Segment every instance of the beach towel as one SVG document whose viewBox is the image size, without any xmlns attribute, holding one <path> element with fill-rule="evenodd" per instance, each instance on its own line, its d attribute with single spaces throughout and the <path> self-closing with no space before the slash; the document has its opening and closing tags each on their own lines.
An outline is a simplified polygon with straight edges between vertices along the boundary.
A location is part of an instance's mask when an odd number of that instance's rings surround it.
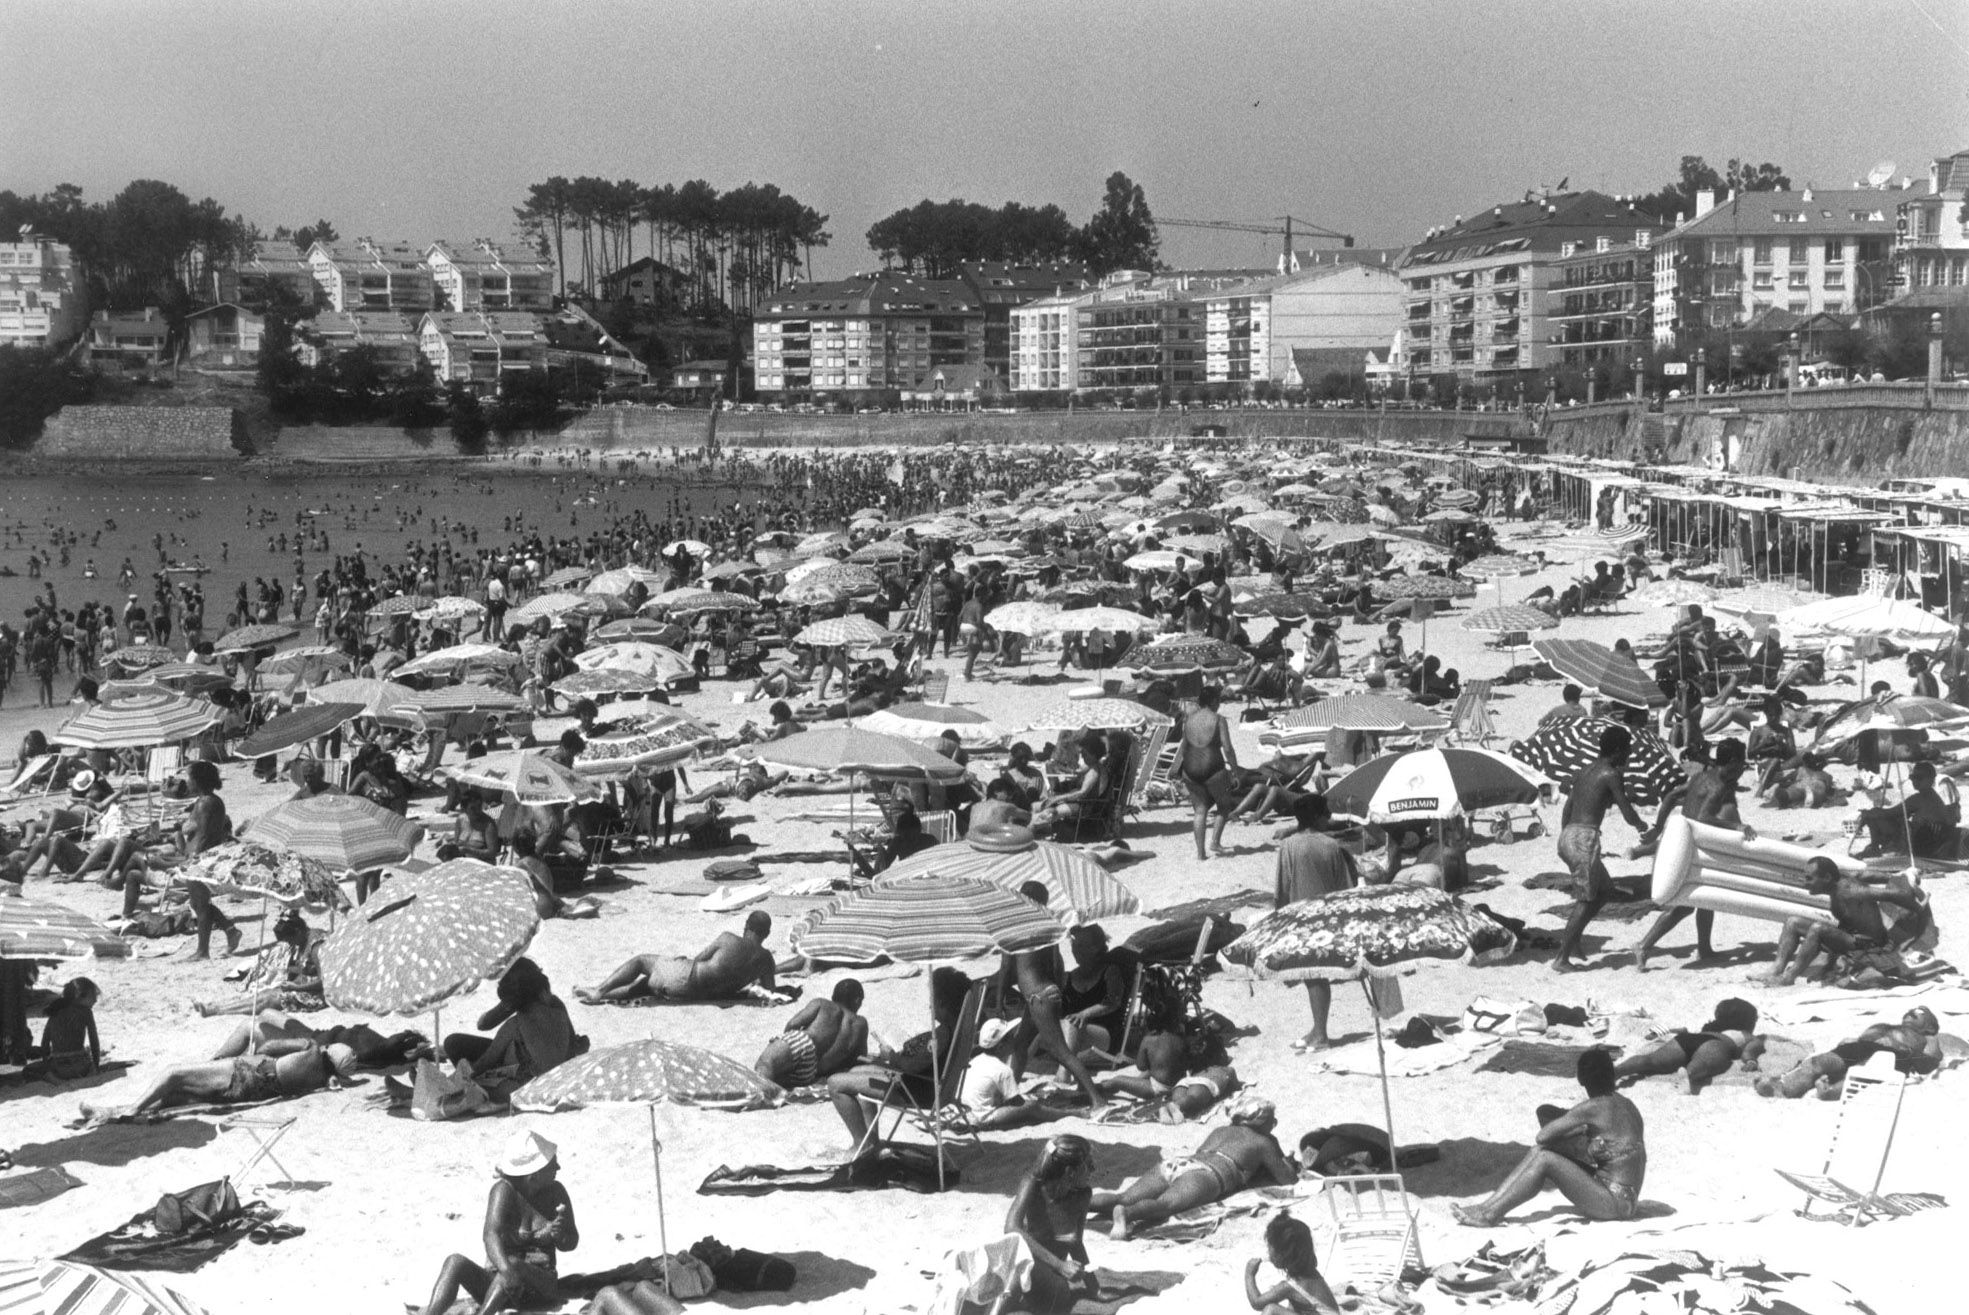
<svg viewBox="0 0 1969 1315">
<path fill-rule="evenodd" d="M 1070 1315 L 1111 1315 L 1133 1302 L 1158 1294 L 1181 1283 L 1185 1276 L 1179 1273 L 1164 1271 L 1136 1271 L 1128 1272 L 1096 1269 L 1094 1273 L 1096 1284 L 1096 1293 L 1078 1299 L 1072 1307 Z"/>
<path fill-rule="evenodd" d="M 1478 1066 L 1478 1072 L 1527 1074 L 1542 1077 L 1572 1079 L 1575 1075 L 1579 1057 L 1593 1047 L 1556 1044 L 1508 1038 Z"/>
<path fill-rule="evenodd" d="M 1835 989 L 1810 991 L 1793 996 L 1773 998 L 1762 1010 L 1765 1022 L 1792 1025 L 1813 1022 L 1866 1025 L 1883 1021 L 1897 1021 L 1903 1012 L 1920 1004 L 1940 1015 L 1969 1016 L 1969 988 L 1956 984 L 1927 983 L 1912 987 L 1851 991 Z"/>
<path fill-rule="evenodd" d="M 976 1246 L 952 1250 L 945 1255 L 942 1269 L 938 1273 L 923 1315 L 964 1315 L 967 1304 L 989 1307 L 1006 1293 L 1019 1294 L 1028 1291 L 1034 1260 L 1028 1242 L 1016 1232 Z"/>
<path fill-rule="evenodd" d="M 58 1166 L 48 1166 L 0 1176 L 0 1209 L 38 1204 L 84 1184 Z"/>
<path fill-rule="evenodd" d="M 246 1202 L 237 1215 L 215 1226 L 201 1227 L 171 1236 L 160 1236 L 153 1220 L 154 1206 L 140 1211 L 120 1226 L 90 1239 L 60 1258 L 110 1269 L 191 1273 L 234 1247 L 251 1233 L 272 1224 L 281 1214 L 263 1201 Z"/>
<path fill-rule="evenodd" d="M 1313 1183 L 1309 1189 L 1270 1187 L 1238 1192 L 1227 1200 L 1210 1203 L 1172 1216 L 1159 1224 L 1143 1228 L 1131 1234 L 1131 1238 L 1176 1243 L 1183 1243 L 1205 1239 L 1213 1234 L 1227 1221 L 1239 1218 L 1264 1216 L 1276 1211 L 1290 1208 L 1312 1198 L 1320 1189 Z"/>
<path fill-rule="evenodd" d="M 897 1187 L 921 1193 L 934 1193 L 939 1190 L 934 1148 L 888 1144 L 875 1155 L 847 1164 L 788 1167 L 748 1165 L 736 1169 L 722 1165 L 711 1171 L 697 1189 L 700 1195 L 760 1196 L 781 1191 L 808 1192 L 849 1192 Z M 956 1167 L 946 1162 L 944 1177 L 948 1186 L 957 1186 L 961 1175 Z"/>
<path fill-rule="evenodd" d="M 1459 1032 L 1448 1035 L 1442 1044 L 1413 1049 L 1389 1047 L 1386 1054 L 1388 1076 L 1411 1077 L 1438 1071 L 1468 1061 L 1477 1055 L 1500 1045 L 1505 1039 L 1494 1034 Z M 1327 1072 L 1374 1076 L 1382 1071 L 1374 1042 L 1371 1038 L 1307 1055 L 1316 1068 Z"/>
</svg>

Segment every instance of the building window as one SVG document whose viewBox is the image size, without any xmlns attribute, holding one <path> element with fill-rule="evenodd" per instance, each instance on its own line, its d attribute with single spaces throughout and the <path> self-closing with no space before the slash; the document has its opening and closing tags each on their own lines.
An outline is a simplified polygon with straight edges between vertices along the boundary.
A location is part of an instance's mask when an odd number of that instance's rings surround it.
<svg viewBox="0 0 1969 1315">
<path fill-rule="evenodd" d="M 1761 266 L 1768 266 L 1772 261 L 1773 241 L 1769 238 L 1756 238 L 1753 245 L 1753 264 Z"/>
</svg>

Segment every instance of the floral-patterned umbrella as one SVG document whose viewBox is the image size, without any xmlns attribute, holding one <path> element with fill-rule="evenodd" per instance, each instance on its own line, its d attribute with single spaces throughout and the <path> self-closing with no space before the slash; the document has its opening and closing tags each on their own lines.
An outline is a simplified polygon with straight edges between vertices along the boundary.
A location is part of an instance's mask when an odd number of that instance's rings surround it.
<svg viewBox="0 0 1969 1315">
<path fill-rule="evenodd" d="M 119 668 L 126 671 L 142 670 L 178 661 L 178 655 L 168 647 L 146 644 L 137 644 L 119 648 L 105 654 L 102 660 L 106 669 Z"/>
<path fill-rule="evenodd" d="M 590 736 L 574 764 L 576 772 L 584 776 L 617 776 L 639 767 L 659 767 L 684 761 L 717 741 L 716 729 L 682 712 L 644 718 L 634 730 Z"/>
<path fill-rule="evenodd" d="M 17 884 L 0 882 L 0 959 L 31 960 L 59 960 L 128 958 L 132 944 L 95 920 L 62 905 L 24 896 Z"/>
<path fill-rule="evenodd" d="M 1537 1315 L 1654 1315 L 1660 1313 L 1758 1312 L 1762 1315 L 1874 1315 L 1873 1309 L 1842 1285 L 1817 1274 L 1779 1270 L 1758 1259 L 1715 1260 L 1694 1251 L 1650 1249 L 1627 1251 L 1608 1259 L 1589 1262 L 1577 1273 L 1548 1282 L 1537 1292 Z"/>
<path fill-rule="evenodd" d="M 688 659 L 674 649 L 641 641 L 623 641 L 586 650 L 575 656 L 574 663 L 580 670 L 620 669 L 666 681 L 693 676 L 695 672 Z"/>
<path fill-rule="evenodd" d="M 1125 729 L 1137 732 L 1156 725 L 1167 727 L 1174 725 L 1172 719 L 1140 703 L 1121 698 L 1093 698 L 1089 699 L 1064 699 L 1041 708 L 1025 720 L 1024 727 L 1031 730 Z"/>
<path fill-rule="evenodd" d="M 520 869 L 493 866 L 470 859 L 456 859 L 421 873 L 392 875 L 360 910 L 325 940 L 320 953 L 325 998 L 332 1007 L 382 1015 L 422 1013 L 505 972 L 526 950 L 539 926 L 531 879 Z"/>
<path fill-rule="evenodd" d="M 473 682 L 466 682 L 434 689 L 414 692 L 400 705 L 400 709 L 433 715 L 488 711 L 512 711 L 525 706 L 525 699 L 508 691 Z"/>
<path fill-rule="evenodd" d="M 608 1104 L 674 1103 L 734 1110 L 755 1110 L 779 1105 L 785 1097 L 782 1089 L 739 1062 L 709 1050 L 652 1038 L 596 1049 L 568 1061 L 530 1081 L 512 1094 L 511 1103 L 518 1110 L 549 1113 Z"/>
<path fill-rule="evenodd" d="M 551 687 L 555 692 L 573 698 L 603 694 L 645 693 L 661 686 L 663 680 L 657 675 L 617 669 L 605 669 L 593 671 L 577 671 L 553 683 Z"/>
<path fill-rule="evenodd" d="M 667 613 L 690 614 L 713 612 L 752 612 L 760 609 L 757 601 L 745 595 L 703 588 L 688 587 L 667 591 L 652 598 L 643 604 L 641 611 L 653 614 Z"/>
<path fill-rule="evenodd" d="M 1196 636 L 1173 636 L 1133 650 L 1126 657 L 1125 664 L 1135 669 L 1162 672 L 1233 669 L 1250 659 L 1247 653 L 1224 641 Z"/>
<path fill-rule="evenodd" d="M 235 839 L 204 852 L 184 869 L 183 875 L 222 890 L 261 895 L 279 902 L 339 906 L 347 903 L 337 884 L 337 872 L 325 863 L 290 849 L 276 847 L 259 834 L 253 839 Z"/>
</svg>

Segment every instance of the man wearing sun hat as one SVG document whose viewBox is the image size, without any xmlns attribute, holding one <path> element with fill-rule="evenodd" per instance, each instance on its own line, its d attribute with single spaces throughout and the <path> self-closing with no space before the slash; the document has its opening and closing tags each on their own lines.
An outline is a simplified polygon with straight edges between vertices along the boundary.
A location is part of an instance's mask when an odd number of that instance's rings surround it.
<svg viewBox="0 0 1969 1315">
<path fill-rule="evenodd" d="M 495 1180 L 488 1200 L 483 1234 L 487 1255 L 483 1266 L 458 1253 L 447 1256 L 423 1315 L 434 1315 L 449 1310 L 461 1288 L 481 1303 L 480 1310 L 557 1308 L 559 1301 L 557 1253 L 574 1250 L 580 1240 L 569 1195 L 558 1179 L 558 1151 L 556 1145 L 533 1130 L 520 1130 L 510 1138 L 494 1162 Z"/>
</svg>

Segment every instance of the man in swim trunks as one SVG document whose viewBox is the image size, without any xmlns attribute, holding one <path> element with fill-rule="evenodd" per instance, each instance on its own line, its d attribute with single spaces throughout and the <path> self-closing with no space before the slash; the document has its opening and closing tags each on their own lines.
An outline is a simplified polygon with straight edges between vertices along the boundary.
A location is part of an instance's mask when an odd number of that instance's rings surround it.
<svg viewBox="0 0 1969 1315">
<path fill-rule="evenodd" d="M 743 936 L 725 931 L 695 957 L 646 954 L 629 959 L 594 988 L 575 988 L 577 998 L 587 1004 L 618 1003 L 645 996 L 677 1001 L 725 1000 L 735 998 L 748 986 L 757 985 L 769 991 L 776 985 L 774 957 L 763 947 L 773 925 L 769 913 L 756 909 L 746 919 Z"/>
<path fill-rule="evenodd" d="M 1783 1075 L 1759 1077 L 1753 1085 L 1760 1096 L 1796 1099 L 1814 1090 L 1824 1099 L 1835 1099 L 1851 1066 L 1864 1064 L 1880 1052 L 1894 1055 L 1896 1071 L 1921 1075 L 1937 1070 L 1943 1057 L 1937 1016 L 1925 1006 L 1908 1010 L 1899 1024 L 1874 1024 L 1825 1053 L 1810 1056 Z M 1761 1039 L 1746 1050 L 1746 1062 L 1753 1061 L 1762 1050 Z"/>
<path fill-rule="evenodd" d="M 1609 808 L 1617 808 L 1625 820 L 1639 833 L 1644 825 L 1624 792 L 1621 772 L 1632 748 L 1631 734 L 1622 726 L 1609 726 L 1601 732 L 1598 758 L 1578 774 L 1572 784 L 1563 815 L 1563 828 L 1557 843 L 1558 857 L 1566 863 L 1574 881 L 1575 907 L 1568 921 L 1552 968 L 1558 972 L 1576 971 L 1581 967 L 1573 960 L 1586 927 L 1610 896 L 1611 878 L 1601 858 L 1600 829 Z"/>
<path fill-rule="evenodd" d="M 125 1108 L 80 1105 L 81 1114 L 93 1125 L 124 1117 L 137 1117 L 165 1107 L 193 1104 L 237 1104 L 310 1094 L 334 1083 L 350 1083 L 356 1064 L 356 1052 L 347 1045 L 331 1044 L 324 1048 L 307 1042 L 282 1055 L 263 1053 L 169 1068 L 152 1082 L 134 1103 Z"/>
<path fill-rule="evenodd" d="M 1716 743 L 1713 763 L 1699 770 L 1682 792 L 1680 809 L 1689 820 L 1719 827 L 1739 829 L 1747 839 L 1755 839 L 1755 831 L 1742 823 L 1738 800 L 1739 783 L 1748 765 L 1744 744 L 1731 738 Z M 1698 961 L 1709 961 L 1716 958 L 1712 943 L 1715 911 L 1680 905 L 1664 909 L 1635 949 L 1635 969 L 1645 972 L 1647 955 L 1667 932 L 1695 912 Z M 1665 819 L 1658 819 L 1656 827 L 1643 840 L 1658 839 Z"/>
<path fill-rule="evenodd" d="M 1663 1076 L 1682 1070 L 1687 1092 L 1693 1096 L 1742 1056 L 1756 1031 L 1760 1015 L 1754 1005 L 1735 997 L 1718 1002 L 1712 1019 L 1699 1030 L 1677 1032 L 1671 1039 L 1627 1055 L 1614 1068 L 1622 1086 L 1647 1076 Z"/>
<path fill-rule="evenodd" d="M 1105 1097 L 1094 1083 L 1090 1073 L 1066 1040 L 1061 1021 L 1065 1011 L 1061 983 L 1066 974 L 1059 947 L 1051 944 L 1043 949 L 1011 955 L 1009 966 L 1026 1006 L 1026 1016 L 1019 1030 L 1012 1065 L 1015 1074 L 1022 1075 L 1035 1041 L 1057 1061 L 1082 1089 L 1090 1103 L 1090 1113 L 1097 1115 L 1106 1107 Z M 1019 893 L 1043 909 L 1049 900 L 1045 886 L 1037 881 L 1024 883 Z"/>
<path fill-rule="evenodd" d="M 867 1047 L 868 1024 L 858 1013 L 864 998 L 863 988 L 857 980 L 846 977 L 834 987 L 831 1000 L 811 999 L 788 1021 L 783 1032 L 769 1041 L 755 1064 L 756 1073 L 786 1089 L 811 1085 L 860 1061 Z"/>
<path fill-rule="evenodd" d="M 1821 856 L 1807 864 L 1807 892 L 1826 897 L 1836 925 L 1828 926 L 1818 919 L 1799 916 L 1787 920 L 1781 933 L 1773 969 L 1750 980 L 1761 985 L 1791 986 L 1823 952 L 1830 958 L 1856 951 L 1887 948 L 1894 943 L 1879 906 L 1887 903 L 1918 914 L 1925 904 L 1925 897 L 1901 876 L 1884 885 L 1869 884 L 1863 875 L 1843 873 L 1831 859 Z"/>
<path fill-rule="evenodd" d="M 1246 1098 L 1232 1112 L 1230 1125 L 1212 1131 L 1192 1156 L 1172 1158 L 1118 1192 L 1095 1192 L 1089 1208 L 1095 1212 L 1112 1212 L 1111 1239 L 1127 1240 L 1133 1230 L 1154 1226 L 1181 1212 L 1223 1200 L 1251 1185 L 1269 1182 L 1288 1187 L 1299 1179 L 1299 1167 L 1286 1155 L 1274 1136 L 1278 1118 L 1271 1102 Z"/>
</svg>

